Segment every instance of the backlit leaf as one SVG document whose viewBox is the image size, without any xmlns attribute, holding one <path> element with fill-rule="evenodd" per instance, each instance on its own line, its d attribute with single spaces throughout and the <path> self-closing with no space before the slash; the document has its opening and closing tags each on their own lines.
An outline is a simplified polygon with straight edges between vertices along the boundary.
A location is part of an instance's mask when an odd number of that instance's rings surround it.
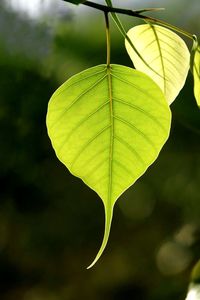
<svg viewBox="0 0 200 300">
<path fill-rule="evenodd" d="M 57 156 L 70 171 L 74 175 L 80 178 L 102 198 L 105 211 L 105 231 L 102 245 L 94 261 L 90 267 L 96 262 L 101 255 L 106 245 L 109 235 L 114 205 L 119 196 L 141 176 L 157 157 L 169 134 L 171 114 L 163 93 L 151 78 L 140 72 L 124 66 L 116 65 L 100 65 L 84 71 L 67 80 L 54 94 L 49 103 L 47 117 L 48 133 Z"/>
<path fill-rule="evenodd" d="M 198 283 L 200 286 L 200 260 L 198 260 L 198 261 L 193 268 L 191 274 L 191 282 L 194 283 Z"/>
<path fill-rule="evenodd" d="M 137 50 L 151 68 L 148 67 L 134 51 L 126 40 L 125 43 L 127 51 L 136 69 L 140 70 L 150 76 L 160 87 L 163 91 L 169 104 L 173 102 L 184 85 L 188 73 L 190 61 L 190 53 L 183 39 L 173 32 L 172 31 L 161 26 L 149 24 L 145 24 L 136 26 L 129 30 L 127 34 Z"/>
<path fill-rule="evenodd" d="M 191 282 L 190 282 L 187 295 L 186 300 L 199 300 L 200 298 L 200 260 L 199 260 L 194 267 L 191 274 Z"/>
<path fill-rule="evenodd" d="M 197 38 L 194 35 L 194 40 L 193 47 L 191 55 L 191 70 L 193 74 L 194 80 L 194 95 L 196 99 L 198 105 L 200 108 L 200 45 L 198 42 Z"/>
<path fill-rule="evenodd" d="M 189 286 L 189 288 L 186 299 L 184 300 L 199 300 L 200 298 L 200 284 L 195 284 L 191 283 Z"/>
</svg>

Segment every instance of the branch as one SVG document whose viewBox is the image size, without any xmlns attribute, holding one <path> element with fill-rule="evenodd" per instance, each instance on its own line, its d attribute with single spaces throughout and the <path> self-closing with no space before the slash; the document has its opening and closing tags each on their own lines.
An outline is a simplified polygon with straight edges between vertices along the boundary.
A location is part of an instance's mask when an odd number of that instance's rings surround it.
<svg viewBox="0 0 200 300">
<path fill-rule="evenodd" d="M 104 12 L 105 13 L 117 13 L 135 17 L 145 20 L 147 22 L 151 22 L 157 24 L 159 24 L 165 27 L 169 28 L 182 34 L 193 40 L 193 36 L 191 33 L 187 32 L 184 30 L 168 23 L 158 19 L 143 15 L 140 13 L 151 11 L 159 11 L 164 9 L 162 8 L 151 8 L 136 10 L 123 9 L 114 7 L 108 6 L 103 5 L 88 1 L 84 2 L 82 4 L 96 9 Z M 63 1 L 68 2 L 67 0 L 63 0 Z"/>
<path fill-rule="evenodd" d="M 80 4 L 82 4 L 99 10 L 104 12 L 105 13 L 113 12 L 127 15 L 132 16 L 139 17 L 141 13 L 151 11 L 157 11 L 164 10 L 164 8 L 149 8 L 138 10 L 134 10 L 124 9 L 112 7 L 107 6 L 96 3 L 90 1 L 86 1 L 82 3 Z M 63 0 L 64 2 L 68 2 L 67 0 Z"/>
</svg>

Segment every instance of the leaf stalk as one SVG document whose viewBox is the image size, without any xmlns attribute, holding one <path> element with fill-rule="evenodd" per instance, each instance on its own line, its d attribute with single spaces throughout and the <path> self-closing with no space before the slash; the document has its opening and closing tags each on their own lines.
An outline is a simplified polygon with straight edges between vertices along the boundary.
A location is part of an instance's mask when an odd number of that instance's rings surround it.
<svg viewBox="0 0 200 300">
<path fill-rule="evenodd" d="M 108 12 L 104 12 L 105 19 L 106 29 L 106 36 L 107 52 L 107 60 L 106 62 L 108 68 L 110 65 L 110 57 L 111 49 L 110 36 L 110 32 L 109 19 Z"/>
</svg>

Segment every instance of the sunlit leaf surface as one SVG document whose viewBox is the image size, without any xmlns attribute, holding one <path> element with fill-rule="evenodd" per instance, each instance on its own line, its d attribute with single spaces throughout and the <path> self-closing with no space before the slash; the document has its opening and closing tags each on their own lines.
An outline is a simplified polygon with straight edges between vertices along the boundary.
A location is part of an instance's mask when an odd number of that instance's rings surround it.
<svg viewBox="0 0 200 300">
<path fill-rule="evenodd" d="M 197 103 L 197 104 L 200 108 L 200 46 L 196 37 L 194 35 L 194 40 L 193 47 L 191 55 L 191 70 L 193 74 L 194 80 L 194 95 L 196 99 Z"/>
<path fill-rule="evenodd" d="M 94 261 L 90 267 L 98 260 L 104 249 L 108 239 L 114 205 L 119 196 L 141 176 L 157 157 L 169 134 L 171 114 L 163 93 L 157 85 L 145 74 L 127 67 L 116 65 L 100 65 L 84 71 L 74 76 L 64 83 L 54 94 L 49 102 L 47 118 L 48 133 L 57 156 L 74 175 L 80 178 L 101 197 L 104 205 L 106 222 L 103 243 Z"/>
<path fill-rule="evenodd" d="M 136 69 L 140 70 L 150 76 L 160 87 L 163 91 L 169 104 L 173 102 L 184 85 L 188 73 L 190 61 L 190 53 L 183 39 L 170 30 L 158 25 L 145 24 L 136 26 L 129 30 L 127 34 L 137 50 L 147 63 L 145 64 L 126 40 L 125 43 L 127 51 Z M 152 67 L 150 69 L 147 64 Z"/>
<path fill-rule="evenodd" d="M 191 284 L 189 288 L 189 290 L 187 294 L 187 296 L 185 300 L 199 300 L 200 298 L 200 284 Z"/>
</svg>

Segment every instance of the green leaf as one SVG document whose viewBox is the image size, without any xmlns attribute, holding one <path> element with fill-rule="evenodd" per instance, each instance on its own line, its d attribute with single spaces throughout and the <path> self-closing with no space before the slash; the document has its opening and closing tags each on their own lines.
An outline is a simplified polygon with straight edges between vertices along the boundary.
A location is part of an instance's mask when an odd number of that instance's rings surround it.
<svg viewBox="0 0 200 300">
<path fill-rule="evenodd" d="M 191 276 L 191 282 L 196 283 L 200 285 L 200 259 L 195 265 L 192 271 Z"/>
<path fill-rule="evenodd" d="M 72 3 L 77 5 L 83 3 L 87 1 L 85 0 L 63 0 L 66 2 Z"/>
<path fill-rule="evenodd" d="M 47 126 L 49 135 L 57 156 L 70 171 L 74 175 L 80 178 L 99 195 L 103 202 L 105 211 L 105 231 L 102 245 L 94 261 L 90 266 L 94 265 L 101 255 L 108 241 L 114 205 L 119 196 L 141 176 L 157 157 L 169 134 L 171 115 L 169 107 L 161 90 L 148 76 L 136 70 L 120 65 L 100 65 L 84 71 L 67 80 L 54 94 L 49 103 L 47 117 Z"/>
<path fill-rule="evenodd" d="M 140 70 L 150 76 L 160 87 L 163 91 L 169 104 L 173 102 L 184 85 L 188 73 L 190 61 L 190 53 L 184 41 L 176 34 L 170 30 L 158 25 L 145 24 L 136 26 L 129 30 L 127 34 L 140 54 L 151 67 L 151 70 L 132 49 L 126 40 L 125 43 L 127 51 L 136 69 Z"/>
<path fill-rule="evenodd" d="M 197 104 L 200 108 L 200 44 L 199 44 L 196 36 L 194 36 L 194 40 L 193 45 L 191 56 L 190 64 L 192 73 L 193 73 L 194 81 L 194 95 L 196 99 L 197 103 Z"/>
</svg>

